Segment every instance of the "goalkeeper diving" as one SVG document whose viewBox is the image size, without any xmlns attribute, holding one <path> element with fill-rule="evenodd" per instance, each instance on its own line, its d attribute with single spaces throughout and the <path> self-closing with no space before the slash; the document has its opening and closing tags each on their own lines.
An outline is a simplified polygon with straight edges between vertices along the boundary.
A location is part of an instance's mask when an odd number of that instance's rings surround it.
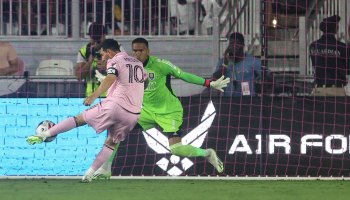
<svg viewBox="0 0 350 200">
<path fill-rule="evenodd" d="M 184 71 L 167 60 L 161 59 L 150 55 L 149 45 L 147 40 L 143 38 L 137 38 L 132 41 L 132 55 L 144 64 L 144 67 L 148 74 L 148 84 L 144 92 L 143 105 L 140 116 L 137 123 L 146 131 L 158 125 L 162 130 L 162 131 L 168 138 L 171 153 L 174 155 L 186 157 L 204 157 L 211 163 L 218 173 L 221 173 L 225 170 L 222 162 L 218 157 L 214 149 L 205 149 L 199 148 L 189 145 L 183 145 L 181 141 L 182 133 L 180 129 L 183 122 L 183 108 L 181 103 L 177 96 L 173 93 L 170 82 L 172 76 L 187 82 L 212 88 L 223 92 L 223 88 L 225 88 L 230 81 L 230 78 L 226 78 L 222 75 L 218 80 L 212 81 Z M 112 163 L 116 154 L 119 143 L 111 156 L 94 174 L 94 179 L 110 179 Z M 96 76 L 101 82 L 105 77 L 96 70 Z"/>
</svg>

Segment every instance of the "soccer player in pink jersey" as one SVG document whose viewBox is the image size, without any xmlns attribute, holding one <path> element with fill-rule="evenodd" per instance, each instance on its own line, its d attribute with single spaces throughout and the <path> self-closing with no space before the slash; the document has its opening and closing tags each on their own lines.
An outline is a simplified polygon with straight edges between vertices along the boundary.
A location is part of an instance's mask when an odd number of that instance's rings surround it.
<svg viewBox="0 0 350 200">
<path fill-rule="evenodd" d="M 136 124 L 140 114 L 144 91 L 144 74 L 143 64 L 133 57 L 129 56 L 125 52 L 121 52 L 117 41 L 112 39 L 106 39 L 102 44 L 102 48 L 101 52 L 103 59 L 107 60 L 107 76 L 101 83 L 97 90 L 93 92 L 90 96 L 86 97 L 83 103 L 89 107 L 100 95 L 108 90 L 107 97 L 100 103 L 93 106 L 74 117 L 67 118 L 48 130 L 38 135 L 29 136 L 26 141 L 32 145 L 42 143 L 45 139 L 70 130 L 79 126 L 87 124 L 94 128 L 97 134 L 102 132 L 107 129 L 108 131 L 108 136 L 101 151 L 83 177 L 82 182 L 91 182 L 94 173 L 111 155 L 117 143 L 124 140 L 126 136 L 133 128 Z"/>
</svg>

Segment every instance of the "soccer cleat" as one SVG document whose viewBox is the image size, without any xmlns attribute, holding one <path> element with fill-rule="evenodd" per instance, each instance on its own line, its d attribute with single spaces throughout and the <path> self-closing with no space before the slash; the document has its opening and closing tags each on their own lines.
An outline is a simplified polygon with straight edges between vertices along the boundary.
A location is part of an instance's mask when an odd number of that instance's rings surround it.
<svg viewBox="0 0 350 200">
<path fill-rule="evenodd" d="M 222 173 L 224 171 L 224 167 L 222 162 L 218 157 L 215 151 L 216 150 L 211 149 L 207 149 L 208 155 L 206 157 L 208 161 L 212 164 L 217 171 L 218 173 Z"/>
<path fill-rule="evenodd" d="M 110 179 L 111 175 L 111 171 L 110 170 L 106 170 L 102 168 L 100 168 L 93 174 L 93 178 L 92 178 L 93 180 L 104 179 Z"/>
<path fill-rule="evenodd" d="M 81 181 L 81 183 L 90 183 L 92 181 L 93 177 L 88 175 L 84 175 Z"/>
<path fill-rule="evenodd" d="M 38 144 L 42 143 L 43 142 L 45 138 L 37 135 L 35 135 L 27 137 L 26 142 L 27 140 L 27 143 L 31 145 Z"/>
</svg>

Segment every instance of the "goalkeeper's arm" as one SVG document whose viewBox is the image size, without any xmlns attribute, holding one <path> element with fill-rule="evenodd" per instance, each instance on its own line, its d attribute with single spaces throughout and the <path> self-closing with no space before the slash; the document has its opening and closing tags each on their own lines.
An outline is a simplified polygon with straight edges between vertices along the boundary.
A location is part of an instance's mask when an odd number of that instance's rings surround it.
<svg viewBox="0 0 350 200">
<path fill-rule="evenodd" d="M 186 82 L 195 84 L 199 85 L 203 85 L 209 88 L 213 88 L 222 92 L 224 92 L 223 88 L 227 87 L 227 85 L 230 81 L 230 78 L 225 78 L 223 75 L 218 79 L 214 81 L 213 81 L 209 79 L 205 79 L 196 75 L 182 71 L 177 75 L 174 77 L 179 78 L 185 81 Z M 96 70 L 96 72 L 95 77 L 99 80 L 97 81 L 102 82 L 105 78 L 105 76 L 98 72 L 100 71 Z"/>
<path fill-rule="evenodd" d="M 230 81 L 230 78 L 225 78 L 223 75 L 218 79 L 214 81 L 209 79 L 205 79 L 196 75 L 182 71 L 179 76 L 175 77 L 178 78 L 179 78 L 185 81 L 185 82 L 192 83 L 199 85 L 203 85 L 209 88 L 213 88 L 222 92 L 224 92 L 223 88 L 227 87 L 227 85 Z"/>
</svg>

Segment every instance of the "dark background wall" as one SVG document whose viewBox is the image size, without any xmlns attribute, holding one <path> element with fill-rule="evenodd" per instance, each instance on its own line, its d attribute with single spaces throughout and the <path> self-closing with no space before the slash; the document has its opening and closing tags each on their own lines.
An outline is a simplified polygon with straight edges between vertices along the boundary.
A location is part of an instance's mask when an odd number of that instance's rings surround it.
<svg viewBox="0 0 350 200">
<path fill-rule="evenodd" d="M 350 101 L 345 98 L 262 98 L 218 98 L 212 99 L 216 109 L 217 115 L 201 148 L 217 148 L 218 154 L 225 164 L 225 170 L 224 175 L 241 175 L 298 176 L 349 176 L 350 157 L 349 153 Z M 181 163 L 171 164 L 164 170 L 154 164 L 163 158 L 170 160 L 171 154 L 158 154 L 148 147 L 140 129 L 135 129 L 126 142 L 120 146 L 117 159 L 114 164 L 114 175 L 131 175 L 167 175 L 167 171 L 175 166 L 183 170 L 185 175 L 215 175 L 214 168 L 202 158 L 189 158 L 194 162 L 193 166 L 186 170 L 182 168 Z M 183 132 L 187 133 L 197 126 L 210 99 L 206 98 L 195 98 L 181 98 L 185 110 Z M 337 155 L 325 151 L 325 138 L 333 134 L 343 135 L 347 140 L 347 148 L 344 153 Z M 291 150 L 290 154 L 285 154 L 285 148 L 275 147 L 274 154 L 268 154 L 269 135 L 285 135 L 289 137 Z M 306 154 L 300 154 L 301 137 L 308 134 L 315 134 L 322 135 L 322 140 L 312 140 L 323 143 L 322 147 L 307 147 Z M 248 154 L 244 152 L 236 152 L 230 155 L 229 151 L 235 139 L 237 134 L 244 135 L 253 154 Z M 261 153 L 256 153 L 258 142 L 255 135 L 261 135 Z M 341 149 L 339 140 L 333 140 L 331 149 Z M 237 146 L 242 147 L 242 142 Z"/>
</svg>

